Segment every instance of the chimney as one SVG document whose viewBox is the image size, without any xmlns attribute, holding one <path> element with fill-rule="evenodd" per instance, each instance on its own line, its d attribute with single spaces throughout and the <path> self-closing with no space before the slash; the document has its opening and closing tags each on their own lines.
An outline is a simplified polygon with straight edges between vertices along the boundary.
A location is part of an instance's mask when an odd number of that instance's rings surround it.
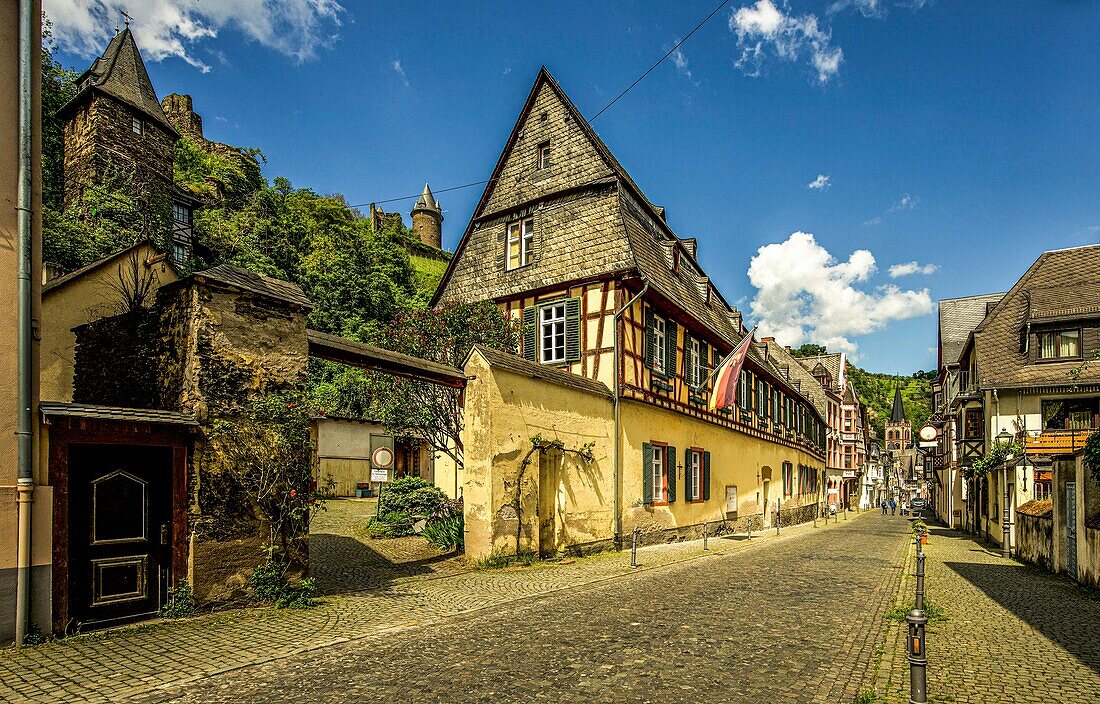
<svg viewBox="0 0 1100 704">
<path fill-rule="evenodd" d="M 762 336 L 761 341 L 765 343 L 775 343 L 775 337 L 763 337 Z"/>
</svg>

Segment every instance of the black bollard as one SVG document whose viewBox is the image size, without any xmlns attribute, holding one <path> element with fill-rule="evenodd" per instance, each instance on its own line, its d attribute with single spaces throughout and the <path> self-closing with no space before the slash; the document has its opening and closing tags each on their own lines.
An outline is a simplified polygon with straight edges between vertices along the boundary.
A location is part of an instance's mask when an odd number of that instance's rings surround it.
<svg viewBox="0 0 1100 704">
<path fill-rule="evenodd" d="M 638 567 L 637 558 L 637 542 L 639 531 L 638 529 L 632 531 L 631 563 L 631 567 L 634 568 Z"/>
<path fill-rule="evenodd" d="M 927 665 L 925 634 L 925 626 L 928 620 L 923 610 L 914 608 L 906 618 L 909 627 L 908 642 L 908 658 L 910 665 L 910 704 L 927 704 L 927 694 L 926 669 Z"/>
<path fill-rule="evenodd" d="M 709 550 L 707 541 L 708 537 L 708 522 L 704 522 L 703 527 L 703 551 L 708 551 Z"/>
</svg>

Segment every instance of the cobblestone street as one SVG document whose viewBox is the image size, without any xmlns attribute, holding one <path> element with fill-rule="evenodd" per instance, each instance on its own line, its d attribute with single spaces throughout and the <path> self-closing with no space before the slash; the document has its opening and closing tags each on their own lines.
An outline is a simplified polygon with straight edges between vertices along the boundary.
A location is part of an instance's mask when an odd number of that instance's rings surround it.
<svg viewBox="0 0 1100 704">
<path fill-rule="evenodd" d="M 1100 701 L 1100 594 L 1089 592 L 1067 580 L 999 556 L 999 548 L 981 546 L 962 533 L 933 526 L 926 551 L 926 594 L 929 601 L 942 609 L 947 620 L 931 625 L 928 634 L 928 688 L 930 701 L 962 704 L 994 702 L 1090 704 Z M 879 676 L 879 691 L 886 693 L 889 702 L 907 702 L 909 676 L 905 648 L 905 623 L 895 625 Z M 914 590 L 914 555 L 911 549 L 906 566 L 906 577 L 902 586 L 903 603 L 911 606 Z"/>
</svg>

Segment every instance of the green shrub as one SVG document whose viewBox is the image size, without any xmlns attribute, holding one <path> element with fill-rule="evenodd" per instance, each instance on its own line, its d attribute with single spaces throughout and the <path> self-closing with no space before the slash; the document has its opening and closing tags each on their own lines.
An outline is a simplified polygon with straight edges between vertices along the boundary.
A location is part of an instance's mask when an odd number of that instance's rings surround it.
<svg viewBox="0 0 1100 704">
<path fill-rule="evenodd" d="M 930 601 L 925 600 L 924 610 L 929 623 L 943 622 L 948 620 L 942 609 Z M 886 612 L 886 617 L 895 621 L 904 622 L 912 609 L 904 606 L 896 606 Z"/>
<path fill-rule="evenodd" d="M 413 520 L 406 512 L 390 511 L 369 520 L 365 529 L 368 536 L 374 538 L 392 538 L 413 535 Z"/>
<path fill-rule="evenodd" d="M 439 512 L 430 517 L 421 534 L 429 542 L 444 551 L 464 549 L 464 519 L 462 507 L 462 499 L 456 501 L 449 502 L 442 507 Z"/>
<path fill-rule="evenodd" d="M 382 488 L 379 498 L 379 510 L 381 514 L 402 513 L 408 516 L 430 516 L 438 512 L 447 501 L 446 495 L 438 488 L 418 477 L 404 477 L 389 483 Z"/>
<path fill-rule="evenodd" d="M 474 569 L 483 570 L 500 569 L 515 565 L 530 566 L 536 563 L 539 559 L 537 553 L 530 551 L 522 551 L 517 554 L 508 554 L 498 549 L 488 556 L 474 560 L 471 563 Z"/>
<path fill-rule="evenodd" d="M 169 588 L 166 603 L 161 607 L 160 616 L 167 619 L 183 618 L 193 616 L 197 611 L 194 601 L 194 597 L 192 589 L 187 581 L 183 580 L 174 588 Z"/>
<path fill-rule="evenodd" d="M 309 608 L 315 606 L 316 585 L 312 578 L 305 578 L 292 585 L 285 577 L 284 567 L 274 560 L 267 560 L 254 569 L 249 581 L 253 589 L 253 595 L 256 600 L 273 604 L 277 608 Z"/>
</svg>

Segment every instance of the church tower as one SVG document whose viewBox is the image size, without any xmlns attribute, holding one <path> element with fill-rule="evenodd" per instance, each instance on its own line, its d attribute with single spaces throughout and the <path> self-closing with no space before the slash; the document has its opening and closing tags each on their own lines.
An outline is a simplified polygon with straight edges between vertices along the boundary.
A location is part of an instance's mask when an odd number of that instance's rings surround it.
<svg viewBox="0 0 1100 704">
<path fill-rule="evenodd" d="M 429 185 L 425 184 L 424 190 L 411 211 L 412 229 L 413 233 L 422 243 L 441 250 L 441 228 L 443 217 L 441 209 L 430 190 Z"/>
<path fill-rule="evenodd" d="M 896 383 L 891 415 L 889 421 L 885 423 L 885 432 L 887 449 L 898 451 L 909 448 L 912 443 L 912 430 L 910 422 L 906 420 L 904 408 L 899 384 Z"/>
<path fill-rule="evenodd" d="M 105 193 L 117 189 L 128 190 L 141 212 L 146 215 L 142 235 L 166 247 L 178 263 L 184 262 L 191 252 L 190 230 L 194 200 L 175 188 L 173 170 L 176 142 L 180 136 L 164 113 L 129 26 L 113 37 L 105 50 L 77 80 L 77 94 L 56 113 L 64 129 L 64 208 L 79 204 L 88 189 L 97 189 Z"/>
</svg>

